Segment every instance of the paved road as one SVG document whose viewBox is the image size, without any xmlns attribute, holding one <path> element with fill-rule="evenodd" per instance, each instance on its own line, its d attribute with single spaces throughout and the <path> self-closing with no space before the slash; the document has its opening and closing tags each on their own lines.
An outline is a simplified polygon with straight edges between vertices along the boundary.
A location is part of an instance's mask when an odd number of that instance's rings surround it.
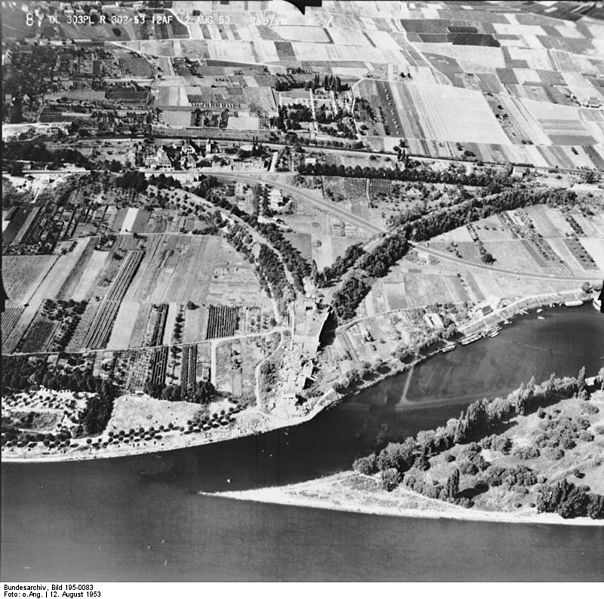
<svg viewBox="0 0 604 599">
<path fill-rule="evenodd" d="M 317 198 L 316 196 L 301 188 L 281 182 L 269 174 L 263 175 L 250 175 L 219 171 L 210 174 L 249 183 L 266 182 L 287 192 L 300 200 L 314 205 L 320 209 L 333 213 L 340 218 L 373 234 L 385 233 L 386 230 L 331 202 Z M 599 281 L 604 275 L 598 271 L 588 275 L 574 276 L 564 276 L 513 270 L 500 267 L 473 262 L 459 258 L 447 252 L 432 249 L 420 244 L 411 242 L 411 245 L 420 251 L 430 254 L 440 259 L 455 263 L 466 268 L 474 268 L 507 275 L 554 281 L 567 281 L 572 282 Z"/>
<path fill-rule="evenodd" d="M 425 252 L 438 258 L 465 266 L 513 276 L 517 276 L 555 281 L 574 281 L 572 282 L 599 281 L 604 275 L 604 273 L 595 270 L 593 274 L 578 276 L 565 276 L 549 274 L 532 273 L 524 271 L 516 271 L 495 266 L 478 263 L 465 260 L 452 255 L 450 253 L 429 248 L 424 245 L 411 242 L 411 244 L 419 251 Z"/>
<path fill-rule="evenodd" d="M 325 200 L 319 198 L 314 194 L 305 189 L 284 183 L 267 173 L 263 175 L 259 174 L 251 175 L 234 172 L 215 171 L 206 173 L 215 176 L 239 181 L 250 184 L 254 184 L 260 182 L 268 183 L 284 191 L 309 204 L 313 205 L 321 210 L 326 211 L 351 224 L 372 234 L 384 234 L 387 230 L 356 215 L 332 202 Z"/>
<path fill-rule="evenodd" d="M 266 182 L 320 209 L 331 213 L 339 218 L 364 230 L 373 235 L 386 233 L 387 230 L 372 223 L 331 202 L 318 198 L 313 194 L 302 188 L 284 183 L 274 177 L 279 176 L 267 172 L 254 174 L 249 174 L 231 171 L 226 171 L 204 171 L 203 174 L 235 180 L 250 184 L 261 182 Z M 419 244 L 411 243 L 417 249 L 446 261 L 456 263 L 467 268 L 476 268 L 513 276 L 560 281 L 598 281 L 604 277 L 604 273 L 596 272 L 580 276 L 564 276 L 532 273 L 512 270 L 468 261 L 454 256 L 449 253 L 432 249 Z M 42 171 L 46 174 L 64 174 L 71 171 Z M 182 171 L 162 171 L 167 175 L 185 173 Z M 154 171 L 155 175 L 161 171 Z"/>
<path fill-rule="evenodd" d="M 232 222 L 236 222 L 258 242 L 271 248 L 281 261 L 287 279 L 291 286 L 295 289 L 295 282 L 284 258 L 280 251 L 271 242 L 255 229 L 238 216 L 224 208 L 214 204 L 208 200 L 190 192 L 183 190 L 185 194 L 185 199 L 197 205 L 204 205 L 208 210 L 212 211 L 216 210 L 220 212 L 224 218 Z M 273 306 L 275 313 L 275 317 L 279 316 L 276 302 L 273 298 Z"/>
</svg>

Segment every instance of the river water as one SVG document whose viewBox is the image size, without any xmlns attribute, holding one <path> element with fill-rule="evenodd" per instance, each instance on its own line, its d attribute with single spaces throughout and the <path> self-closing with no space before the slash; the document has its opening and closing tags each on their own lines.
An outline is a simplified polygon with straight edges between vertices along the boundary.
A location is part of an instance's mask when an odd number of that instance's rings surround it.
<svg viewBox="0 0 604 599">
<path fill-rule="evenodd" d="M 428 360 L 409 373 L 392 377 L 300 426 L 255 437 L 161 454 L 78 463 L 2 465 L 2 540 L 1 575 L 3 580 L 162 580 L 167 581 L 244 580 L 604 580 L 604 532 L 603 528 L 452 521 L 351 514 L 305 508 L 252 503 L 197 495 L 197 491 L 237 490 L 298 482 L 348 469 L 353 459 L 390 441 L 436 426 L 457 415 L 464 405 L 478 397 L 502 395 L 534 376 L 538 382 L 553 373 L 575 375 L 583 364 L 591 375 L 604 366 L 604 318 L 590 307 L 546 310 L 542 321 L 532 314 L 505 328 L 497 338 L 487 339 Z"/>
</svg>

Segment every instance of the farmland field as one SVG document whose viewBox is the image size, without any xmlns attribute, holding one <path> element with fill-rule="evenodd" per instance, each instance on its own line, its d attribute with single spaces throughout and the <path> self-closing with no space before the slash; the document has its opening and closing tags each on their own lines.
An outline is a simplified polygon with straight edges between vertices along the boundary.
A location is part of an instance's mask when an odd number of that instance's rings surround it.
<svg viewBox="0 0 604 599">
<path fill-rule="evenodd" d="M 584 246 L 586 250 L 592 257 L 596 265 L 599 270 L 604 272 L 604 239 L 600 238 L 584 238 L 580 240 L 582 245 Z"/>
<path fill-rule="evenodd" d="M 3 340 L 7 338 L 12 331 L 23 311 L 23 308 L 17 307 L 8 306 L 4 312 L 0 315 L 1 323 L 1 332 Z"/>
<path fill-rule="evenodd" d="M 100 251 L 94 250 L 89 258 L 88 262 L 72 294 L 73 300 L 80 301 L 89 297 L 100 274 L 104 269 L 109 253 L 105 251 Z"/>
<path fill-rule="evenodd" d="M 226 337 L 233 336 L 239 327 L 239 309 L 235 307 L 231 307 L 210 305 L 209 310 L 206 339 L 210 339 L 220 337 Z"/>
<path fill-rule="evenodd" d="M 112 328 L 121 302 L 142 259 L 142 251 L 134 250 L 129 252 L 108 291 L 92 323 L 84 342 L 85 346 L 93 348 L 97 348 L 104 347 L 110 338 Z"/>
<path fill-rule="evenodd" d="M 40 269 L 40 263 L 30 260 L 35 257 L 26 256 L 25 269 L 34 268 L 33 272 L 37 273 L 36 286 L 30 286 L 25 297 L 20 296 L 27 304 L 9 336 L 3 340 L 3 352 L 11 353 L 33 320 L 43 300 L 47 298 L 56 298 L 78 260 L 86 245 L 86 240 L 80 240 L 83 242 L 73 251 L 59 257 L 53 256 L 43 256 L 49 260 L 42 262 L 44 271 Z M 19 286 L 20 293 L 23 294 L 25 289 L 17 280 L 16 274 L 14 274 L 14 284 Z M 15 269 L 18 262 L 10 262 Z M 3 256 L 3 261 L 13 257 Z M 50 269 L 46 268 L 50 264 Z"/>
<path fill-rule="evenodd" d="M 482 94 L 468 90 L 432 85 L 406 84 L 400 83 L 395 86 L 400 95 L 399 111 L 404 112 L 406 106 L 411 105 L 415 108 L 419 128 L 423 133 L 422 138 L 446 141 L 500 144 L 506 144 L 510 142 L 495 118 Z M 406 137 L 416 137 L 407 133 Z"/>
<path fill-rule="evenodd" d="M 123 301 L 119 308 L 110 338 L 107 344 L 107 349 L 124 349 L 128 347 L 137 320 L 139 304 L 131 301 Z"/>
<path fill-rule="evenodd" d="M 175 234 L 160 234 L 137 240 L 131 235 L 119 235 L 110 251 L 94 250 L 95 238 L 79 239 L 73 250 L 62 256 L 4 256 L 4 280 L 12 309 L 3 322 L 3 338 L 5 351 L 12 351 L 32 322 L 42 300 L 47 298 L 83 300 L 93 299 L 86 308 L 69 344 L 71 351 L 86 347 L 97 348 L 121 349 L 170 343 L 174 335 L 177 307 L 192 302 L 192 307 L 182 312 L 186 322 L 180 342 L 191 343 L 215 336 L 232 335 L 237 329 L 238 318 L 225 320 L 226 328 L 215 317 L 222 310 L 235 315 L 241 305 L 272 314 L 272 302 L 260 289 L 255 273 L 248 262 L 219 237 Z M 24 311 L 18 306 L 29 301 L 30 305 Z M 29 340 L 26 347 L 33 351 L 35 343 Z M 36 331 L 43 331 L 43 324 L 36 324 Z M 136 219 L 135 213 L 128 213 L 132 222 Z M 164 306 L 158 313 L 154 306 Z M 37 332 L 32 338 L 42 338 Z"/>
<path fill-rule="evenodd" d="M 27 303 L 31 295 L 47 274 L 56 261 L 58 257 L 49 255 L 37 256 L 5 256 L 2 257 L 2 276 L 6 292 L 9 300 L 14 303 Z"/>
<path fill-rule="evenodd" d="M 80 287 L 80 281 L 83 273 L 93 271 L 89 266 L 89 261 L 94 251 L 94 246 L 96 242 L 96 238 L 79 240 L 73 252 L 76 261 L 71 269 L 67 278 L 60 289 L 57 294 L 57 299 L 71 299 L 76 294 Z"/>
<path fill-rule="evenodd" d="M 219 242 L 217 238 L 195 236 L 191 238 L 180 235 L 159 235 L 152 237 L 139 271 L 133 282 L 127 298 L 138 301 L 186 303 L 189 299 L 196 303 L 203 303 L 213 268 L 213 259 Z"/>
<path fill-rule="evenodd" d="M 471 231 L 466 227 L 461 227 L 431 240 L 429 246 L 442 251 L 446 251 L 470 261 L 480 262 L 479 242 L 495 258 L 495 265 L 502 265 L 506 268 L 521 272 L 533 272 L 541 270 L 552 274 L 567 275 L 574 273 L 579 276 L 590 270 L 601 270 L 595 257 L 600 255 L 601 235 L 602 226 L 598 213 L 587 216 L 575 212 L 564 215 L 561 211 L 542 206 L 534 206 L 523 210 L 510 211 L 482 221 L 471 227 Z M 574 223 L 580 221 L 584 224 L 580 240 L 572 237 L 574 233 L 569 221 Z"/>
</svg>

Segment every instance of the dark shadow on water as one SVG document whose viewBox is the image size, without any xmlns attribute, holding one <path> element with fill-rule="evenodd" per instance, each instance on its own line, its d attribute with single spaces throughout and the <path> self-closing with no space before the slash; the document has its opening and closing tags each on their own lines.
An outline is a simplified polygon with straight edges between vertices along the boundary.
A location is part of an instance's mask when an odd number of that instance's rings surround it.
<svg viewBox="0 0 604 599">
<path fill-rule="evenodd" d="M 331 310 L 325 322 L 321 333 L 319 339 L 319 347 L 325 347 L 333 344 L 335 337 L 336 329 L 338 325 L 337 318 Z"/>
</svg>

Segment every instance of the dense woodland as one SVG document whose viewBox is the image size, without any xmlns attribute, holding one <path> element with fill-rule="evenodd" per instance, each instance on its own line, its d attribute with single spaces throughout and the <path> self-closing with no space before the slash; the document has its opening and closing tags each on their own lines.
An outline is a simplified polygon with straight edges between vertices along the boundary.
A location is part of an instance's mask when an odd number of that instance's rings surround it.
<svg viewBox="0 0 604 599">
<path fill-rule="evenodd" d="M 532 382 L 507 396 L 490 401 L 485 399 L 473 402 L 457 418 L 434 430 L 423 431 L 398 443 L 390 443 L 379 452 L 356 460 L 352 468 L 366 475 L 380 474 L 383 488 L 389 491 L 401 485 L 432 498 L 451 502 L 470 508 L 474 503 L 472 498 L 487 491 L 490 486 L 503 486 L 511 491 L 530 488 L 539 483 L 537 509 L 543 512 L 555 512 L 566 518 L 588 515 L 593 518 L 604 518 L 604 497 L 562 479 L 550 482 L 541 475 L 522 464 L 508 468 L 492 465 L 482 455 L 482 449 L 493 449 L 506 453 L 510 451 L 513 442 L 503 434 L 497 434 L 511 418 L 536 412 L 540 418 L 544 407 L 575 395 L 589 407 L 585 384 L 585 371 L 583 368 L 577 378 L 557 378 L 553 375 L 544 383 L 537 385 Z M 430 469 L 430 459 L 458 445 L 464 445 L 463 458 L 443 485 L 428 483 L 422 473 Z M 574 440 L 579 438 L 589 440 L 585 435 L 585 425 L 580 418 L 577 423 L 563 421 L 553 423 L 559 430 L 545 439 L 547 450 L 555 461 Z M 469 474 L 475 477 L 473 487 L 460 490 L 460 474 Z M 520 459 L 536 457 L 534 453 L 530 456 L 514 455 Z"/>
<path fill-rule="evenodd" d="M 333 306 L 338 319 L 344 321 L 354 317 L 356 310 L 371 289 L 374 279 L 385 276 L 393 265 L 405 255 L 408 245 L 406 238 L 396 233 L 387 236 L 379 245 L 369 252 L 352 250 L 349 259 L 343 258 L 342 265 L 356 254 L 360 256 L 355 263 L 353 272 L 348 276 L 344 278 L 340 286 L 333 296 Z M 337 267 L 334 273 L 338 273 L 341 267 Z"/>
<path fill-rule="evenodd" d="M 360 242 L 347 247 L 343 255 L 337 257 L 335 261 L 331 266 L 327 266 L 324 270 L 319 273 L 317 279 L 317 284 L 321 287 L 328 285 L 329 283 L 345 274 L 365 252 Z"/>
<path fill-rule="evenodd" d="M 113 384 L 108 381 L 89 375 L 82 376 L 78 375 L 47 375 L 41 379 L 41 384 L 50 389 L 56 390 L 85 391 L 93 393 L 88 399 L 86 407 L 80 415 L 80 424 L 75 433 L 76 437 L 98 435 L 104 431 L 111 417 L 117 390 Z M 10 391 L 26 390 L 31 388 L 32 384 L 29 379 L 12 379 L 10 387 Z M 16 438 L 22 434 L 11 425 L 8 419 L 2 419 L 2 432 L 7 434 L 7 439 Z M 72 436 L 69 432 L 65 432 L 68 438 Z M 3 385 L 3 389 L 7 390 L 7 386 Z"/>
<path fill-rule="evenodd" d="M 275 224 L 259 221 L 257 216 L 249 213 L 228 201 L 221 192 L 216 190 L 216 183 L 207 180 L 202 182 L 193 192 L 211 201 L 216 205 L 227 210 L 250 226 L 266 239 L 278 251 L 291 275 L 296 287 L 301 293 L 305 290 L 303 280 L 311 275 L 312 269 L 311 265 L 283 234 Z M 281 289 L 284 284 L 278 284 L 274 277 L 274 271 L 279 268 L 274 262 L 273 257 L 267 252 L 268 246 L 265 250 L 261 249 L 262 259 L 257 261 L 257 266 L 262 269 L 269 267 L 272 273 L 263 272 L 264 277 L 271 282 L 271 288 Z M 240 242 L 239 247 L 243 246 Z M 277 255 L 271 250 L 272 254 Z"/>
<path fill-rule="evenodd" d="M 155 383 L 148 381 L 145 386 L 144 392 L 157 399 L 176 402 L 179 401 L 185 401 L 198 404 L 207 404 L 217 397 L 218 393 L 210 381 L 201 381 L 184 386 L 168 385 L 164 383 Z"/>
<path fill-rule="evenodd" d="M 78 435 L 91 436 L 101 434 L 105 429 L 112 415 L 114 402 L 116 395 L 116 388 L 107 380 L 98 381 L 96 395 L 89 398 L 86 408 L 81 418 L 81 429 Z"/>
<path fill-rule="evenodd" d="M 65 163 L 73 164 L 79 167 L 90 168 L 91 164 L 89 160 L 78 151 L 70 148 L 60 149 L 53 151 L 48 149 L 43 143 L 33 142 L 16 142 L 8 141 L 4 147 L 3 156 L 3 160 L 18 161 L 29 161 L 33 163 L 45 164 L 50 163 L 54 168 L 58 168 Z M 12 169 L 14 173 L 14 165 Z"/>
<path fill-rule="evenodd" d="M 271 293 L 269 295 L 276 298 L 282 297 L 288 285 L 286 276 L 283 264 L 275 252 L 265 244 L 261 244 L 257 260 L 257 266 L 261 274 L 261 276 L 265 278 L 269 285 Z"/>
<path fill-rule="evenodd" d="M 467 173 L 463 170 L 452 169 L 444 170 L 436 170 L 416 162 L 409 162 L 405 169 L 400 169 L 397 165 L 393 168 L 350 166 L 338 165 L 329 163 L 301 164 L 298 168 L 299 174 L 308 176 L 317 175 L 336 177 L 369 178 L 403 181 L 420 181 L 428 183 L 440 183 L 484 187 L 497 185 L 501 189 L 506 185 L 510 184 L 508 177 L 503 175 L 497 175 L 493 172 Z"/>
</svg>

